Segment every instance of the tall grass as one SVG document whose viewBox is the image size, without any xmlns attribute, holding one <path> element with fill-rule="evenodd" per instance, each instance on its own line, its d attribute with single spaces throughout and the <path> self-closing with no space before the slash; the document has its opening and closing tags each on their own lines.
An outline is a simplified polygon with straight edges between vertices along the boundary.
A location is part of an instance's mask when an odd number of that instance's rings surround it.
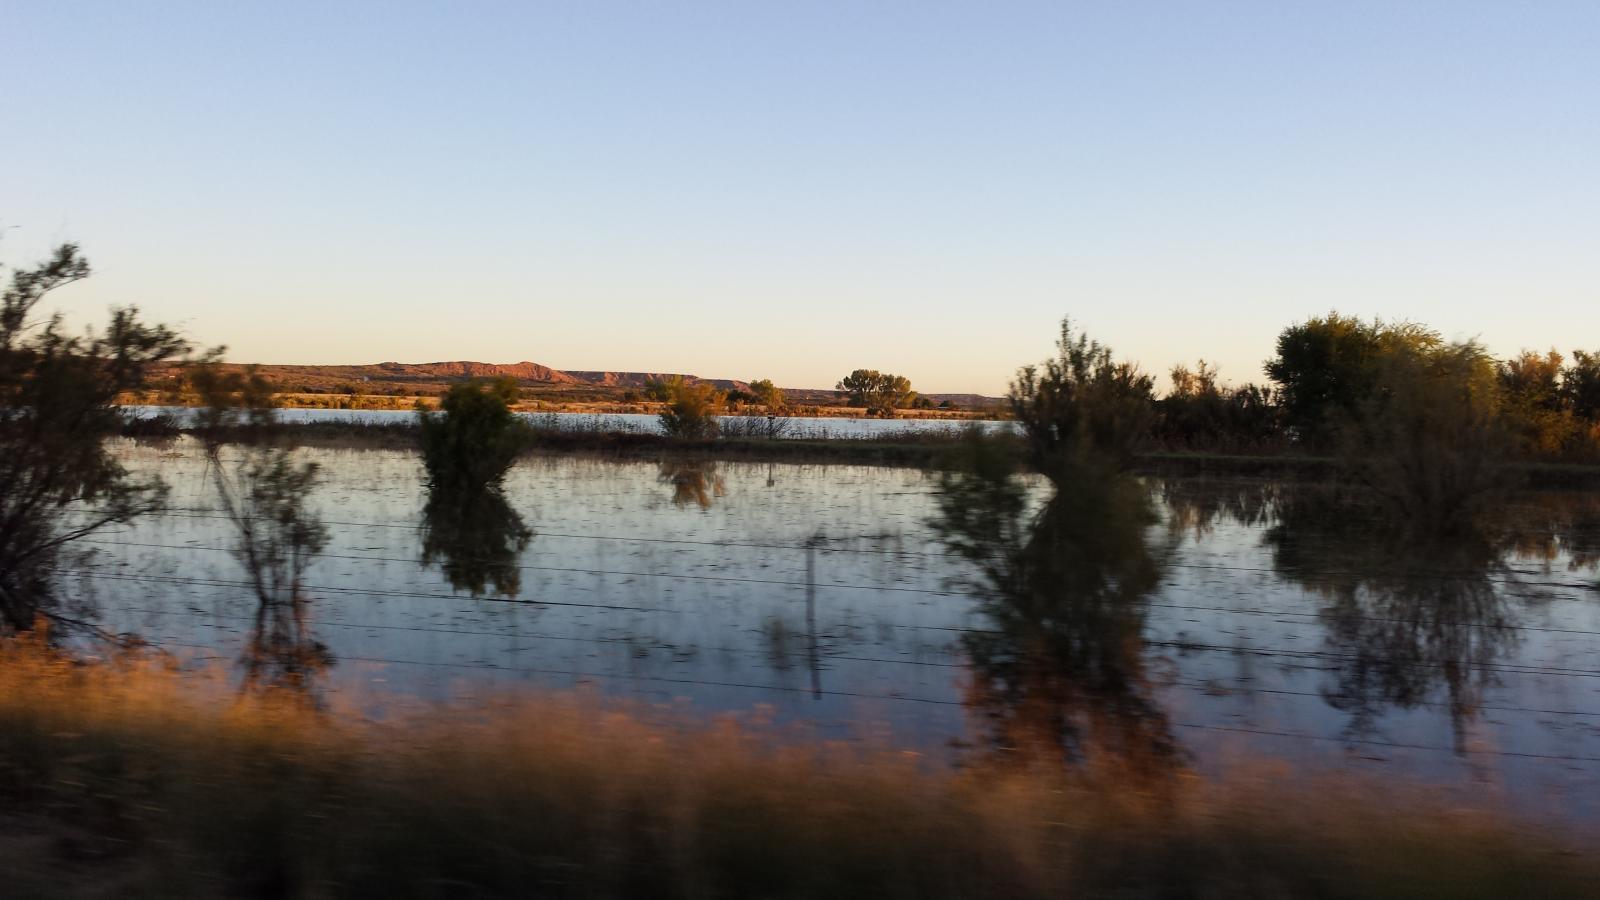
<svg viewBox="0 0 1600 900">
<path fill-rule="evenodd" d="M 187 676 L 148 662 L 74 663 L 33 643 L 0 648 L 0 893 L 11 896 L 1043 897 L 1418 897 L 1591 896 L 1600 874 L 1595 856 L 1484 813 L 1366 794 L 1350 783 L 1304 785 L 1257 778 L 1210 782 L 1184 775 L 1158 791 L 1118 773 L 1068 775 L 1022 767 L 951 772 L 904 753 L 798 741 L 735 726 L 663 724 L 649 715 L 602 709 L 578 695 L 507 696 L 369 721 L 348 710 L 319 712 L 268 697 L 236 697 L 217 678 Z"/>
</svg>

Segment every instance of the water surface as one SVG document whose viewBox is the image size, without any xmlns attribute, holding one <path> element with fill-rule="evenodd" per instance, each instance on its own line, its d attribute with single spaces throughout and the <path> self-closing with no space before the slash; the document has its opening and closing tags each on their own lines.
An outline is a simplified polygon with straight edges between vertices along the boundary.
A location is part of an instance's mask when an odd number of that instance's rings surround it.
<svg viewBox="0 0 1600 900">
<path fill-rule="evenodd" d="M 933 476 L 909 469 L 674 460 L 624 463 L 558 458 L 520 460 L 507 478 L 504 511 L 474 514 L 465 533 L 429 507 L 418 457 L 405 451 L 297 450 L 323 468 L 315 503 L 333 538 L 307 575 L 315 635 L 332 658 L 318 691 L 387 690 L 429 697 L 506 686 L 572 687 L 709 714 L 760 715 L 831 737 L 875 736 L 948 761 L 1046 748 L 1069 766 L 1110 751 L 1151 764 L 1213 769 L 1262 754 L 1307 767 L 1350 767 L 1500 793 L 1539 815 L 1600 817 L 1600 498 L 1592 494 L 1523 495 L 1505 504 L 1492 530 L 1434 547 L 1389 538 L 1364 508 L 1337 505 L 1315 486 L 1230 480 L 1131 480 L 1120 493 L 1089 485 L 1056 498 L 1039 482 L 1024 491 L 1033 526 L 998 537 L 967 521 L 954 537 Z M 251 630 L 254 605 L 215 502 L 202 453 L 185 439 L 165 446 L 120 445 L 130 469 L 161 473 L 173 487 L 172 510 L 87 542 L 88 556 L 62 577 L 74 596 L 98 602 L 102 621 L 183 653 L 234 660 Z"/>
</svg>

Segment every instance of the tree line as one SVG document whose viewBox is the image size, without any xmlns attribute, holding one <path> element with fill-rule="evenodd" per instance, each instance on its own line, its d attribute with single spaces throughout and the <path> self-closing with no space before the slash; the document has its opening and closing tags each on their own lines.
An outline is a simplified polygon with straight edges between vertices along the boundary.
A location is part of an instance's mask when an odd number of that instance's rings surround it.
<svg viewBox="0 0 1600 900">
<path fill-rule="evenodd" d="M 1372 432 L 1378 421 L 1394 425 L 1410 414 L 1413 427 L 1437 433 L 1454 430 L 1505 455 L 1529 459 L 1584 461 L 1600 460 L 1600 352 L 1573 351 L 1570 362 L 1554 349 L 1544 353 L 1525 350 L 1511 359 L 1497 360 L 1477 341 L 1445 341 L 1437 330 L 1417 323 L 1363 320 L 1335 312 L 1288 326 L 1277 337 L 1274 356 L 1264 364 L 1268 385 L 1223 386 L 1215 369 L 1202 361 L 1196 369 L 1174 367 L 1170 392 L 1159 398 L 1146 391 L 1155 408 L 1149 438 L 1155 446 L 1168 449 L 1247 451 L 1294 449 L 1334 455 L 1382 441 Z"/>
</svg>

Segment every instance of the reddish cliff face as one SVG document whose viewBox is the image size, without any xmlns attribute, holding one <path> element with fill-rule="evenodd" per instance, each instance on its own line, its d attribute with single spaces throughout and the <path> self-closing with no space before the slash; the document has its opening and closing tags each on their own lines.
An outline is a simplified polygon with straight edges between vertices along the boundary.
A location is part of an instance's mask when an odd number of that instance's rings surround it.
<svg viewBox="0 0 1600 900">
<path fill-rule="evenodd" d="M 583 383 L 569 374 L 529 361 L 510 364 L 496 364 L 467 361 L 450 361 L 415 364 L 384 362 L 373 366 L 327 367 L 353 370 L 374 369 L 372 375 L 409 378 L 494 378 L 508 376 L 519 380 L 560 384 Z"/>
<path fill-rule="evenodd" d="M 630 388 L 643 388 L 649 381 L 665 381 L 679 376 L 692 383 L 708 382 L 722 390 L 749 390 L 748 382 L 726 379 L 705 379 L 697 376 L 668 373 L 624 372 L 600 371 L 578 371 L 574 370 L 563 373 L 581 383 L 598 386 L 608 386 Z"/>
</svg>

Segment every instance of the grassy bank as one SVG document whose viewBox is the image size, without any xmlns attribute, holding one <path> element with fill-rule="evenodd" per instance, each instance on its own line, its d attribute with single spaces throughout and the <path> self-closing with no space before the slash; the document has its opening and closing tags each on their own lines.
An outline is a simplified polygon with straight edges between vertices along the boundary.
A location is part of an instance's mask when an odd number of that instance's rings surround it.
<svg viewBox="0 0 1600 900">
<path fill-rule="evenodd" d="M 1073 777 L 1031 770 L 939 770 L 908 754 L 821 745 L 733 728 L 652 721 L 649 715 L 597 710 L 580 696 L 507 697 L 374 721 L 229 693 L 216 677 L 187 677 L 148 663 L 76 665 L 35 647 L 0 646 L 0 874 L 7 897 L 349 896 L 798 897 L 1421 897 L 1592 896 L 1600 871 L 1594 851 L 1520 826 L 1487 810 L 1463 810 L 1353 783 L 1311 785 L 1242 777 L 1219 783 L 1179 775 L 1156 786 L 1113 771 Z"/>
</svg>

